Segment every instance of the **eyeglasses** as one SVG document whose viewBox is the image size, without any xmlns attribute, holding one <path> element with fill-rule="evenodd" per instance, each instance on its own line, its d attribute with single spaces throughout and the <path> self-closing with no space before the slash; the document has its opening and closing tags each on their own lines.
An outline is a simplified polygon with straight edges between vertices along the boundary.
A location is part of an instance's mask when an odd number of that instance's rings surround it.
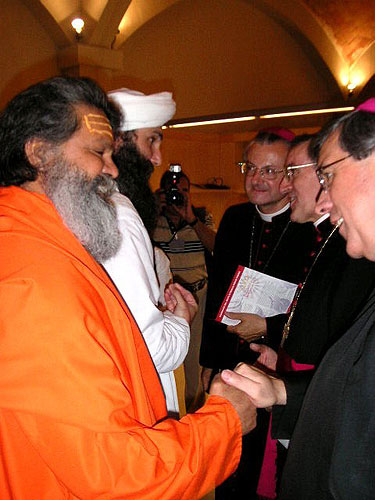
<svg viewBox="0 0 375 500">
<path fill-rule="evenodd" d="M 251 177 L 255 176 L 255 175 L 258 170 L 261 177 L 267 180 L 272 180 L 276 179 L 278 174 L 284 172 L 283 168 L 281 170 L 271 166 L 264 166 L 260 168 L 256 166 L 249 162 L 238 162 L 237 164 L 241 169 L 241 173 L 247 176 Z"/>
<path fill-rule="evenodd" d="M 284 171 L 284 175 L 287 180 L 291 180 L 294 178 L 298 171 L 300 169 L 308 167 L 315 167 L 317 163 L 313 162 L 297 165 L 289 165 L 285 167 Z"/>
<path fill-rule="evenodd" d="M 323 172 L 328 168 L 334 166 L 352 156 L 353 155 L 349 154 L 348 155 L 324 166 L 321 166 L 316 169 L 316 172 L 321 188 L 319 195 L 321 194 L 321 190 L 327 192 L 332 184 L 334 173 L 335 172 Z"/>
</svg>

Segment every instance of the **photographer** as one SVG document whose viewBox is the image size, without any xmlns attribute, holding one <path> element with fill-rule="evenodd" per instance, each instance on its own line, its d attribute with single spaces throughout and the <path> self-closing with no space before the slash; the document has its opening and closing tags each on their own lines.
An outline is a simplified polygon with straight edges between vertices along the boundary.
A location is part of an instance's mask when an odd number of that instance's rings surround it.
<svg viewBox="0 0 375 500">
<path fill-rule="evenodd" d="M 193 411 L 204 403 L 204 392 L 200 380 L 199 352 L 201 340 L 202 326 L 206 298 L 207 284 L 207 274 L 206 257 L 210 256 L 213 249 L 216 235 L 213 226 L 212 217 L 205 209 L 192 207 L 190 193 L 190 182 L 187 176 L 181 170 L 175 175 L 168 170 L 162 176 L 159 189 L 156 193 L 159 205 L 159 215 L 156 228 L 153 237 L 155 244 L 161 247 L 170 259 L 174 281 L 179 283 L 192 292 L 199 304 L 198 312 L 191 326 L 191 337 L 188 355 L 185 360 L 186 392 L 186 403 L 188 411 Z"/>
</svg>

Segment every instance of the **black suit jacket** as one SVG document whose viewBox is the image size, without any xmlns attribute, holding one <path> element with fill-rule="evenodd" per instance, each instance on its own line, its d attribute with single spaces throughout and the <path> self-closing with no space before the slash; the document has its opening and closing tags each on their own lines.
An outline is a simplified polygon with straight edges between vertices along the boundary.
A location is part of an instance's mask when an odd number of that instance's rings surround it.
<svg viewBox="0 0 375 500">
<path fill-rule="evenodd" d="M 313 267 L 300 296 L 290 327 L 290 333 L 284 345 L 286 352 L 299 363 L 317 364 L 328 349 L 347 329 L 351 325 L 375 286 L 375 264 L 365 259 L 351 259 L 346 252 L 346 243 L 337 229 L 327 243 Z M 331 232 L 333 227 L 328 219 L 318 226 L 324 238 Z"/>
<path fill-rule="evenodd" d="M 375 293 L 372 293 L 353 325 L 327 352 L 309 386 L 290 446 L 283 476 L 280 498 L 284 500 L 330 500 L 334 499 L 347 500 L 369 500 L 375 498 L 375 455 L 374 451 L 375 435 Z"/>
<path fill-rule="evenodd" d="M 205 319 L 203 328 L 200 361 L 202 366 L 219 369 L 226 368 L 232 368 L 240 361 L 254 362 L 255 358 L 247 343 L 240 342 L 237 336 L 226 331 L 226 326 L 215 321 L 217 313 L 224 298 L 238 265 L 250 267 L 275 277 L 295 283 L 301 283 L 311 262 L 310 250 L 316 246 L 315 227 L 311 224 L 297 224 L 289 221 L 289 210 L 273 218 L 271 223 L 263 222 L 253 204 L 247 203 L 230 207 L 224 214 L 217 233 L 213 258 L 213 269 L 209 280 Z"/>
<path fill-rule="evenodd" d="M 312 269 L 300 296 L 290 327 L 290 332 L 287 340 L 284 345 L 285 350 L 296 362 L 318 365 L 321 359 L 327 351 L 345 332 L 353 322 L 363 307 L 375 286 L 375 264 L 365 259 L 351 259 L 346 252 L 346 243 L 337 230 L 329 240 Z M 284 406 L 275 406 L 273 410 L 272 437 L 280 439 L 290 439 L 303 401 L 304 396 L 313 373 L 294 372 L 282 375 L 285 382 L 288 396 L 288 404 Z M 321 231 L 326 235 L 333 229 L 328 220 L 322 223 Z"/>
</svg>

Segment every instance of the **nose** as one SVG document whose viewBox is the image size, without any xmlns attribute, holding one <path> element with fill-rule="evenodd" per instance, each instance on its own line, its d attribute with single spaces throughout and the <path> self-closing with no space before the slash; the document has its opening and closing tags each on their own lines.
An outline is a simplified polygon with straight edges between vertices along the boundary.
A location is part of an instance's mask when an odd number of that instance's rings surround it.
<svg viewBox="0 0 375 500">
<path fill-rule="evenodd" d="M 113 178 L 117 178 L 119 174 L 118 169 L 113 160 L 111 155 L 104 159 L 104 163 L 103 167 L 102 172 L 109 175 Z"/>
<path fill-rule="evenodd" d="M 152 154 L 150 160 L 154 166 L 155 167 L 157 167 L 161 165 L 162 161 L 161 152 L 159 147 L 152 149 Z"/>
<path fill-rule="evenodd" d="M 254 183 L 262 182 L 263 181 L 263 177 L 261 173 L 261 169 L 260 168 L 256 168 L 254 175 L 251 176 L 251 182 Z"/>
<path fill-rule="evenodd" d="M 317 201 L 315 207 L 315 213 L 320 216 L 331 212 L 333 205 L 332 201 L 330 197 L 329 192 L 321 191 L 321 192 L 322 193 L 318 194 Z"/>
<path fill-rule="evenodd" d="M 280 185 L 280 192 L 283 194 L 288 194 L 292 189 L 292 180 L 286 175 L 284 175 L 281 180 Z"/>
</svg>

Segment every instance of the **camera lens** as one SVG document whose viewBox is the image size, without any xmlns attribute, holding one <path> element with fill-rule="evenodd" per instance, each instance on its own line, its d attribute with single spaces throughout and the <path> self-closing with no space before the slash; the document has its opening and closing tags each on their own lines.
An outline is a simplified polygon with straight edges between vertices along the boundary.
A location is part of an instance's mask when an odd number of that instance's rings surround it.
<svg viewBox="0 0 375 500">
<path fill-rule="evenodd" d="M 181 177 L 181 173 L 182 169 L 180 164 L 175 163 L 169 165 L 169 183 L 171 186 L 165 193 L 167 205 L 184 206 L 184 196 L 179 190 L 177 186 Z"/>
<path fill-rule="evenodd" d="M 166 199 L 166 203 L 169 205 L 183 206 L 184 202 L 184 197 L 180 191 L 176 187 L 172 187 L 165 193 Z"/>
</svg>

